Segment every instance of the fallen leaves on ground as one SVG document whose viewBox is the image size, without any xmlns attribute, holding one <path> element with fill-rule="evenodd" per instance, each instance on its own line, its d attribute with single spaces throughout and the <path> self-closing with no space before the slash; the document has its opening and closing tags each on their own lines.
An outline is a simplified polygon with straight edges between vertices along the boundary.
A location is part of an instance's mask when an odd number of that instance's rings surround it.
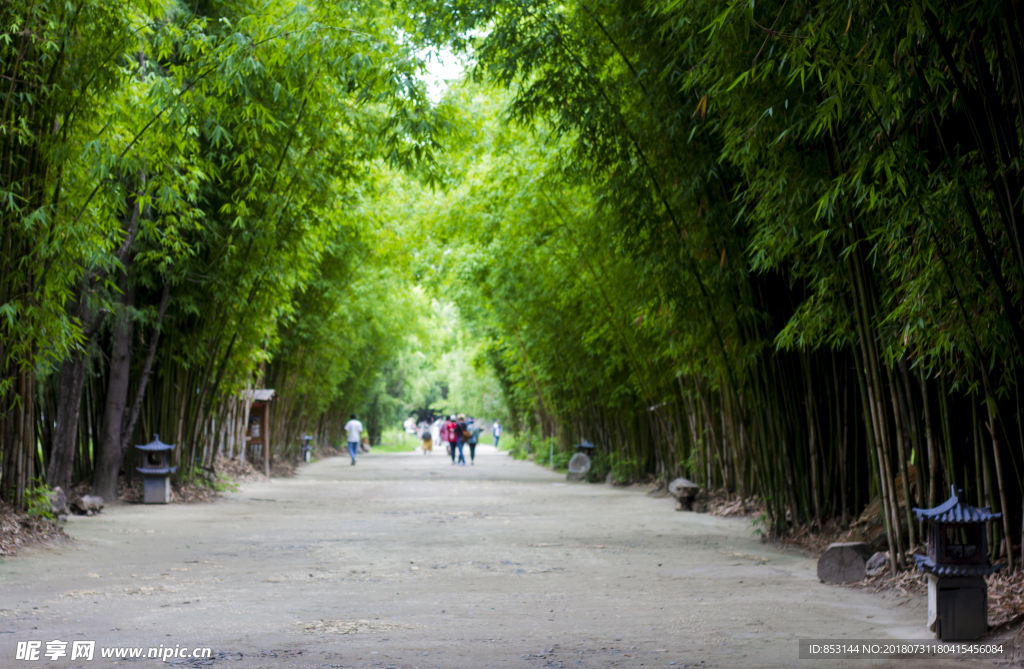
<svg viewBox="0 0 1024 669">
<path fill-rule="evenodd" d="M 263 473 L 261 468 L 257 468 L 250 462 L 246 461 L 240 462 L 236 459 L 228 459 L 222 456 L 218 456 L 215 461 L 214 465 L 214 469 L 218 475 L 225 476 L 238 482 L 247 482 L 251 481 L 262 482 L 266 482 L 268 479 Z"/>
<path fill-rule="evenodd" d="M 117 494 L 119 500 L 130 503 L 141 503 L 143 500 L 143 483 L 141 480 L 129 483 L 125 476 L 120 476 L 118 481 Z"/>
<path fill-rule="evenodd" d="M 193 481 L 178 483 L 172 481 L 171 494 L 172 503 L 200 503 L 211 502 L 220 497 L 220 493 L 205 483 Z M 143 480 L 136 480 L 129 483 L 123 475 L 119 480 L 118 487 L 118 499 L 123 502 L 132 503 L 142 503 L 144 498 Z M 81 485 L 88 484 L 78 484 L 72 488 L 76 489 Z M 87 494 L 88 489 L 86 486 L 86 492 L 81 494 Z"/>
<path fill-rule="evenodd" d="M 97 596 L 106 594 L 102 591 L 84 590 L 69 590 L 63 594 L 64 597 L 73 598 L 80 598 L 92 596 Z"/>
<path fill-rule="evenodd" d="M 313 454 L 316 459 L 322 459 L 331 457 L 335 457 L 347 454 L 347 452 L 333 446 L 322 445 L 314 447 Z"/>
<path fill-rule="evenodd" d="M 856 589 L 869 589 L 876 593 L 885 592 L 892 592 L 904 595 L 922 595 L 926 593 L 926 586 L 923 574 L 915 570 L 906 570 L 898 572 L 896 576 L 892 576 L 890 571 L 886 569 L 881 573 L 858 582 L 846 584 L 841 586 Z"/>
<path fill-rule="evenodd" d="M 778 543 L 789 548 L 797 548 L 818 555 L 823 554 L 831 543 L 844 541 L 847 531 L 841 528 L 838 521 L 832 520 L 827 522 L 819 529 L 810 525 L 802 525 L 779 538 Z"/>
<path fill-rule="evenodd" d="M 754 561 L 760 563 L 765 563 L 770 562 L 770 558 L 744 553 L 718 549 L 718 553 L 731 557 L 744 559 Z"/>
<path fill-rule="evenodd" d="M 295 475 L 296 469 L 294 465 L 289 461 L 285 459 L 279 459 L 275 457 L 271 459 L 271 478 L 287 478 Z"/>
<path fill-rule="evenodd" d="M 53 544 L 62 543 L 70 540 L 55 521 L 43 518 L 30 516 L 24 512 L 17 511 L 7 503 L 0 501 L 0 556 L 10 557 L 16 555 L 20 549 L 33 544 Z"/>
<path fill-rule="evenodd" d="M 240 462 L 236 459 L 230 460 L 220 455 L 216 460 L 213 469 L 217 476 L 227 479 L 231 482 L 265 482 L 269 480 L 263 473 L 262 466 L 255 466 L 249 462 Z M 196 479 L 183 482 L 172 482 L 171 498 L 173 503 L 202 503 L 211 502 L 221 497 L 221 493 L 206 481 Z M 122 474 L 118 481 L 117 495 L 120 501 L 130 503 L 142 503 L 144 497 L 142 480 L 137 478 L 130 481 Z M 289 477 L 295 475 L 295 467 L 285 459 L 271 458 L 271 477 Z M 73 485 L 68 495 L 69 503 L 91 492 L 91 484 L 87 481 L 82 481 Z"/>
<path fill-rule="evenodd" d="M 989 620 L 991 625 L 996 626 L 1013 619 L 1024 614 L 1024 571 L 1018 570 L 1011 573 L 998 572 L 988 577 Z"/>
<path fill-rule="evenodd" d="M 988 605 L 990 626 L 996 627 L 1024 615 L 1024 571 L 1019 570 L 1011 573 L 998 572 L 988 577 Z M 925 595 L 927 591 L 925 576 L 914 567 L 900 572 L 893 577 L 888 569 L 877 575 L 856 583 L 846 584 L 842 587 L 858 589 L 869 589 L 875 592 L 891 592 L 904 595 Z"/>
<path fill-rule="evenodd" d="M 176 592 L 176 590 L 168 588 L 162 585 L 158 586 L 153 586 L 149 587 L 145 586 L 128 587 L 124 589 L 125 594 L 132 595 L 152 595 L 161 592 Z"/>
<path fill-rule="evenodd" d="M 386 623 L 378 621 L 365 620 L 343 621 L 321 620 L 303 624 L 303 631 L 307 633 L 346 634 L 369 633 L 389 631 L 410 627 L 411 626 L 394 623 Z"/>
<path fill-rule="evenodd" d="M 708 512 L 712 515 L 723 517 L 739 516 L 752 517 L 758 517 L 766 512 L 766 508 L 762 500 L 751 498 L 740 498 L 720 490 L 714 490 L 709 493 L 707 498 Z"/>
<path fill-rule="evenodd" d="M 176 485 L 172 483 L 172 501 L 175 503 L 198 503 L 211 502 L 217 499 L 221 496 L 219 492 L 207 485 L 197 483 L 193 481 L 188 481 Z"/>
</svg>

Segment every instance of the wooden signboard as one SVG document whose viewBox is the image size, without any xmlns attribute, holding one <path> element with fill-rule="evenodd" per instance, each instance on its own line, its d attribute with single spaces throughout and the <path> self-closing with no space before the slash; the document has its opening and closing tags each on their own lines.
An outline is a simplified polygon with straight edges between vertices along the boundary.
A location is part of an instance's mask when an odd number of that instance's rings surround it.
<svg viewBox="0 0 1024 669">
<path fill-rule="evenodd" d="M 246 429 L 246 446 L 260 445 L 262 449 L 264 470 L 265 475 L 270 476 L 269 448 L 270 444 L 270 402 L 277 398 L 273 389 L 258 389 L 251 392 L 252 401 L 250 406 L 249 419 Z"/>
</svg>

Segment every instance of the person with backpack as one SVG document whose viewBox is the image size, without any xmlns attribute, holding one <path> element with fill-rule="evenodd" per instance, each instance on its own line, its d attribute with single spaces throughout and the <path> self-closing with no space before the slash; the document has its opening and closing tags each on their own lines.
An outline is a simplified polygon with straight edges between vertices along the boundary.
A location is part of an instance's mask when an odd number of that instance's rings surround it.
<svg viewBox="0 0 1024 669">
<path fill-rule="evenodd" d="M 470 465 L 475 465 L 475 449 L 479 441 L 481 430 L 479 426 L 477 426 L 474 419 L 470 419 L 467 421 L 469 436 L 467 443 L 469 447 L 470 459 Z"/>
<path fill-rule="evenodd" d="M 424 454 L 432 454 L 433 446 L 433 438 L 429 426 L 423 427 L 420 435 L 421 441 L 421 446 Z"/>
</svg>

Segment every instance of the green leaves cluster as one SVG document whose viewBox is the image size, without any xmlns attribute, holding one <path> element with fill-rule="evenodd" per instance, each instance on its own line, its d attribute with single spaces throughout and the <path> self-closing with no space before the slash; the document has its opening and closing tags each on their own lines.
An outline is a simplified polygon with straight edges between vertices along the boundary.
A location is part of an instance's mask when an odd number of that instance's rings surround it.
<svg viewBox="0 0 1024 669">
<path fill-rule="evenodd" d="M 157 430 L 180 445 L 182 461 L 208 467 L 218 449 L 227 403 L 242 388 L 274 378 L 272 360 L 308 387 L 328 387 L 296 413 L 306 422 L 352 403 L 403 345 L 401 307 L 404 276 L 388 226 L 371 211 L 381 164 L 416 171 L 428 183 L 437 178 L 431 165 L 446 127 L 445 112 L 429 101 L 419 77 L 423 66 L 392 5 L 385 2 L 172 3 L 89 0 L 74 3 L 13 1 L 0 8 L 0 72 L 5 92 L 0 119 L 0 218 L 4 235 L 0 279 L 0 416 L 26 403 L 25 373 L 40 380 L 40 408 L 49 401 L 63 410 L 39 436 L 46 460 L 75 443 L 59 446 L 66 421 L 98 426 L 80 433 L 99 441 L 107 393 L 104 383 L 116 320 L 137 325 L 131 351 L 132 397 L 137 386 L 146 397 L 135 432 L 146 442 Z M 35 460 L 35 440 L 19 431 L 0 435 L 0 459 L 11 468 L 22 450 Z M 61 390 L 79 383 L 63 378 L 84 365 L 92 417 Z M 75 476 L 89 476 L 92 447 L 82 444 Z M 23 485 L 5 468 L 0 487 Z M 154 359 L 151 391 L 144 384 Z"/>
</svg>

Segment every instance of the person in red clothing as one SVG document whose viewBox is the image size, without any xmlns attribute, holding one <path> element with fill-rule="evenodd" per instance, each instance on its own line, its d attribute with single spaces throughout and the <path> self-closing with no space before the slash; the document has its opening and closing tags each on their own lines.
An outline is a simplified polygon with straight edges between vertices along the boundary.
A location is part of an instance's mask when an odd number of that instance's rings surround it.
<svg viewBox="0 0 1024 669">
<path fill-rule="evenodd" d="M 456 464 L 456 455 L 457 447 L 460 452 L 458 458 L 464 462 L 464 459 L 461 454 L 461 445 L 458 439 L 458 426 L 456 422 L 456 418 L 454 415 L 449 418 L 444 427 L 444 432 L 448 441 L 449 453 L 452 459 L 452 465 Z"/>
<path fill-rule="evenodd" d="M 448 436 L 449 432 L 448 422 L 447 419 L 441 419 L 438 428 L 438 444 L 444 444 L 446 449 L 446 453 L 450 455 L 451 450 Z"/>
</svg>

